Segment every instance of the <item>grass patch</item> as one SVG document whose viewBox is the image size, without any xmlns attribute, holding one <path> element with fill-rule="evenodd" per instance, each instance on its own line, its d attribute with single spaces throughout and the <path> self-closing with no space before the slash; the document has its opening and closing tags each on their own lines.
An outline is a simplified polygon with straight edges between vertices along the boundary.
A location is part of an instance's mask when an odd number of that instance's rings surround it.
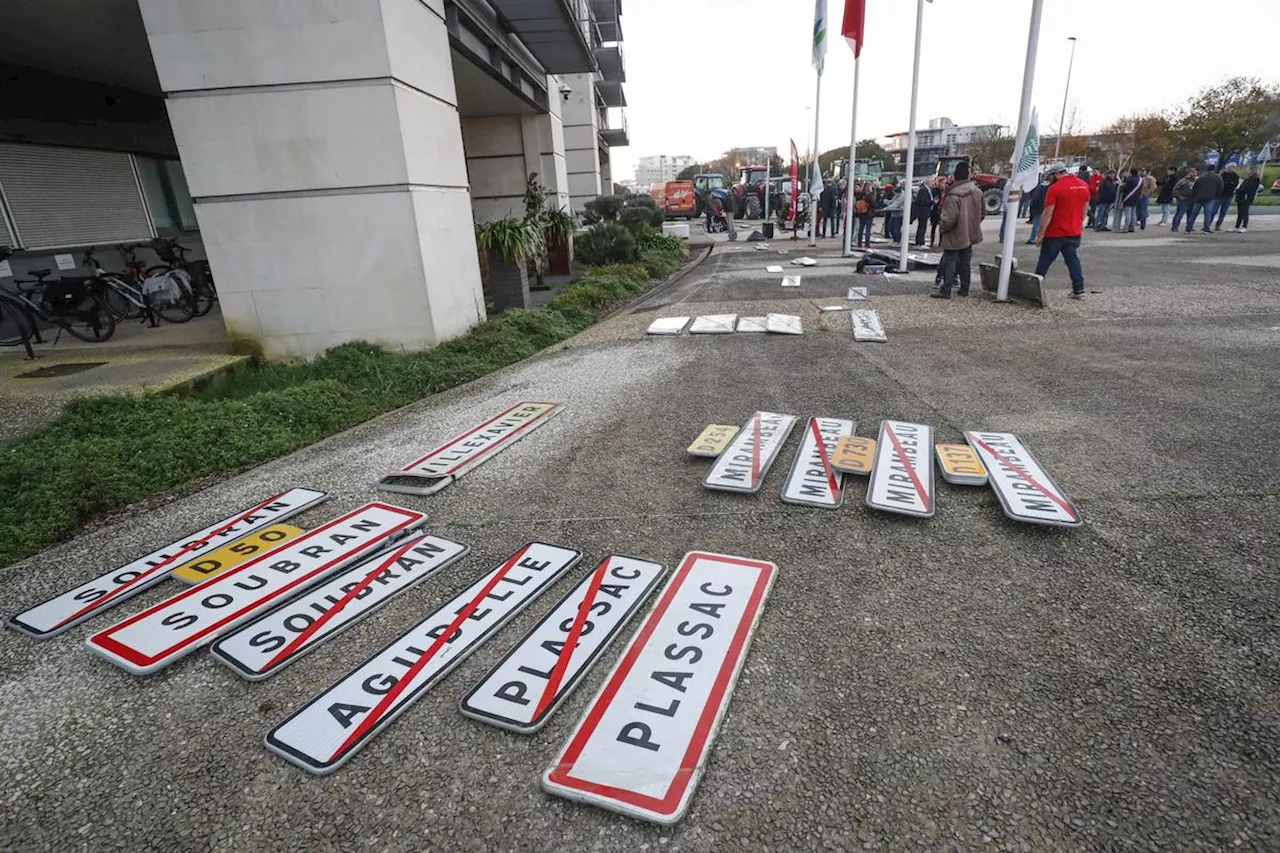
<svg viewBox="0 0 1280 853">
<path fill-rule="evenodd" d="M 394 354 L 368 343 L 343 344 L 304 364 L 255 363 L 224 373 L 189 395 L 111 396 L 72 402 L 58 419 L 0 448 L 0 567 L 11 564 L 70 536 L 82 525 L 150 496 L 189 489 L 204 478 L 275 458 L 392 409 L 477 378 L 524 359 L 587 328 L 615 306 L 645 290 L 647 280 L 679 267 L 684 254 L 665 250 L 644 263 L 593 268 L 541 309 L 508 311 L 475 327 L 466 335 L 419 354 Z"/>
</svg>

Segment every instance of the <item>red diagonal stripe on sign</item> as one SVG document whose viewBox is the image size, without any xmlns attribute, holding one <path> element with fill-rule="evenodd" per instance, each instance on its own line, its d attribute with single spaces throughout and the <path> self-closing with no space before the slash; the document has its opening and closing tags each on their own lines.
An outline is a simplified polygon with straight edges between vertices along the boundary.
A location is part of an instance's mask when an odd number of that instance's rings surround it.
<svg viewBox="0 0 1280 853">
<path fill-rule="evenodd" d="M 600 564 L 592 577 L 586 594 L 579 608 L 565 642 L 559 655 L 532 718 L 535 721 L 541 717 L 556 695 L 581 636 L 587 617 L 594 602 L 612 558 L 607 556 Z"/>
<path fill-rule="evenodd" d="M 752 475 L 751 484 L 754 489 L 759 475 L 760 445 L 761 417 L 758 413 L 753 418 L 753 442 Z"/>
<path fill-rule="evenodd" d="M 55 625 L 54 629 L 62 627 L 101 606 L 138 582 L 153 575 L 171 565 L 187 553 L 205 546 L 211 540 L 222 535 L 251 516 L 277 500 L 287 493 L 279 493 L 256 506 L 209 534 L 204 538 L 190 543 L 182 548 L 175 554 L 163 560 L 129 581 L 116 587 L 106 595 L 96 600 Z"/>
<path fill-rule="evenodd" d="M 908 473 L 919 498 L 927 510 L 931 506 L 931 502 L 925 491 L 922 483 L 915 470 L 914 466 L 907 457 L 901 443 L 890 425 L 887 422 L 884 426 L 884 430 L 889 437 L 897 455 Z"/>
<path fill-rule="evenodd" d="M 507 560 L 470 602 L 459 611 L 455 618 L 424 653 L 383 697 L 364 719 L 330 757 L 331 762 L 347 750 L 373 727 L 459 628 L 474 612 L 482 601 L 532 547 L 531 542 Z"/>
<path fill-rule="evenodd" d="M 821 460 L 828 479 L 829 485 L 833 494 L 833 500 L 838 502 L 840 498 L 840 489 L 838 480 L 830 462 L 823 438 L 818 428 L 816 419 L 810 419 L 811 431 L 816 441 Z"/>
<path fill-rule="evenodd" d="M 1071 517 L 1076 518 L 1076 514 L 1067 503 L 1027 473 L 1006 457 L 993 449 L 985 442 L 975 435 L 974 440 L 999 461 L 1007 466 L 1025 480 L 1034 486 L 1047 497 L 1053 501 Z"/>
<path fill-rule="evenodd" d="M 415 538 L 385 558 L 377 561 L 375 567 L 354 587 L 345 594 L 263 666 L 261 672 L 266 672 L 299 649 L 326 624 L 341 611 L 365 589 L 371 585 L 375 578 L 416 545 L 420 543 L 422 539 Z"/>
</svg>

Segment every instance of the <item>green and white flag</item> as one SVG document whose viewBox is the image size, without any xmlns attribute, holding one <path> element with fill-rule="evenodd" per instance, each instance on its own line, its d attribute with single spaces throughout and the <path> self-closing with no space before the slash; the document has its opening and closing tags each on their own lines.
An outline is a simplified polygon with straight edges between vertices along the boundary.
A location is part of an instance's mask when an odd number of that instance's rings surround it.
<svg viewBox="0 0 1280 853">
<path fill-rule="evenodd" d="M 1033 107 L 1026 138 L 1020 151 L 1016 151 L 1010 162 L 1014 164 L 1014 175 L 1013 188 L 1026 192 L 1035 188 L 1039 182 L 1040 163 L 1039 158 L 1038 115 Z"/>
<path fill-rule="evenodd" d="M 827 7 L 826 0 L 815 0 L 815 15 L 813 28 L 812 63 L 820 75 L 823 71 L 825 55 L 827 46 Z"/>
</svg>

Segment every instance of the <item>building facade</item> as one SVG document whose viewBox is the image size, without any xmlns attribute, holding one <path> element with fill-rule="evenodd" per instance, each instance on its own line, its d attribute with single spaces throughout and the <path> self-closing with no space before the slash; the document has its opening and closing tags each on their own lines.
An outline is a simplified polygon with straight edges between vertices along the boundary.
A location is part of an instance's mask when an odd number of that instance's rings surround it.
<svg viewBox="0 0 1280 853">
<path fill-rule="evenodd" d="M 0 115 L 0 244 L 19 249 L 9 264 L 15 276 L 89 247 L 109 247 L 173 235 L 210 261 L 228 333 L 273 357 L 308 357 L 338 343 L 360 339 L 408 350 L 424 349 L 463 332 L 487 316 L 473 229 L 477 223 L 524 214 L 525 183 L 534 172 L 554 205 L 578 206 L 610 184 L 609 148 L 627 144 L 620 0 L 345 0 L 340 4 L 248 0 L 45 0 L 0 0 L 0 20 L 5 21 L 5 110 Z"/>
<path fill-rule="evenodd" d="M 674 180 L 679 173 L 694 164 L 693 158 L 688 155 L 653 155 L 640 157 L 636 168 L 635 181 L 635 186 L 642 191 L 646 191 L 653 186 Z"/>
<path fill-rule="evenodd" d="M 916 128 L 915 169 L 917 175 L 933 171 L 939 157 L 964 154 L 966 145 L 976 140 L 993 137 L 1003 133 L 1008 129 L 998 124 L 970 125 L 957 125 L 948 117 L 930 118 L 927 128 Z M 906 131 L 885 136 L 883 144 L 885 151 L 896 159 L 901 169 L 905 170 L 909 135 Z"/>
</svg>

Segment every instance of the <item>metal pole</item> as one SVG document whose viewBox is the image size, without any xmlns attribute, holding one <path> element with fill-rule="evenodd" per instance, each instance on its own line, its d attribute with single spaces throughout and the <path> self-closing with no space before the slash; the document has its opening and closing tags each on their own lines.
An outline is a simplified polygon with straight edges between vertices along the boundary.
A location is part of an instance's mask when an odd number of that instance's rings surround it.
<svg viewBox="0 0 1280 853">
<path fill-rule="evenodd" d="M 819 166 L 818 159 L 820 116 L 820 97 L 822 74 L 820 69 L 817 75 L 814 112 L 815 118 L 813 136 L 813 147 L 811 151 L 812 159 L 809 176 L 805 179 L 810 181 L 810 199 L 809 246 L 816 246 L 816 217 L 818 205 L 818 199 L 812 196 L 812 176 L 814 168 Z"/>
<path fill-rule="evenodd" d="M 846 192 L 842 256 L 847 257 L 851 254 L 851 233 L 853 219 L 854 193 L 854 180 L 856 164 L 856 148 L 857 142 L 856 135 L 860 63 L 860 57 L 856 57 L 853 89 L 852 112 L 848 175 Z"/>
<path fill-rule="evenodd" d="M 1014 154 L 1015 158 L 1019 156 L 1024 145 L 1029 131 L 1031 98 L 1033 86 L 1039 31 L 1044 0 L 1033 0 L 1021 97 L 1017 138 Z M 1007 302 L 1012 265 L 1017 216 L 1009 217 L 1003 245 L 996 301 Z M 1006 184 L 1005 198 L 1007 215 L 1007 205 L 1010 185 Z M 1016 176 L 1016 172 L 1011 171 L 1010 184 Z M 1046 228 L 1048 223 L 1042 223 Z"/>
<path fill-rule="evenodd" d="M 1063 103 L 1055 148 L 1054 159 L 1059 160 L 1061 140 L 1064 130 L 1065 114 L 1073 66 L 1074 55 L 1076 44 L 1076 37 L 1068 37 L 1071 44 L 1071 51 L 1066 86 L 1064 93 Z"/>
<path fill-rule="evenodd" d="M 915 33 L 913 70 L 911 91 L 906 172 L 904 186 L 907 193 L 911 193 L 914 176 L 915 143 L 916 139 L 915 128 L 917 108 L 924 0 L 917 0 L 917 13 Z M 908 269 L 909 228 L 903 227 L 899 249 L 900 257 L 898 271 L 905 273 Z"/>
</svg>

